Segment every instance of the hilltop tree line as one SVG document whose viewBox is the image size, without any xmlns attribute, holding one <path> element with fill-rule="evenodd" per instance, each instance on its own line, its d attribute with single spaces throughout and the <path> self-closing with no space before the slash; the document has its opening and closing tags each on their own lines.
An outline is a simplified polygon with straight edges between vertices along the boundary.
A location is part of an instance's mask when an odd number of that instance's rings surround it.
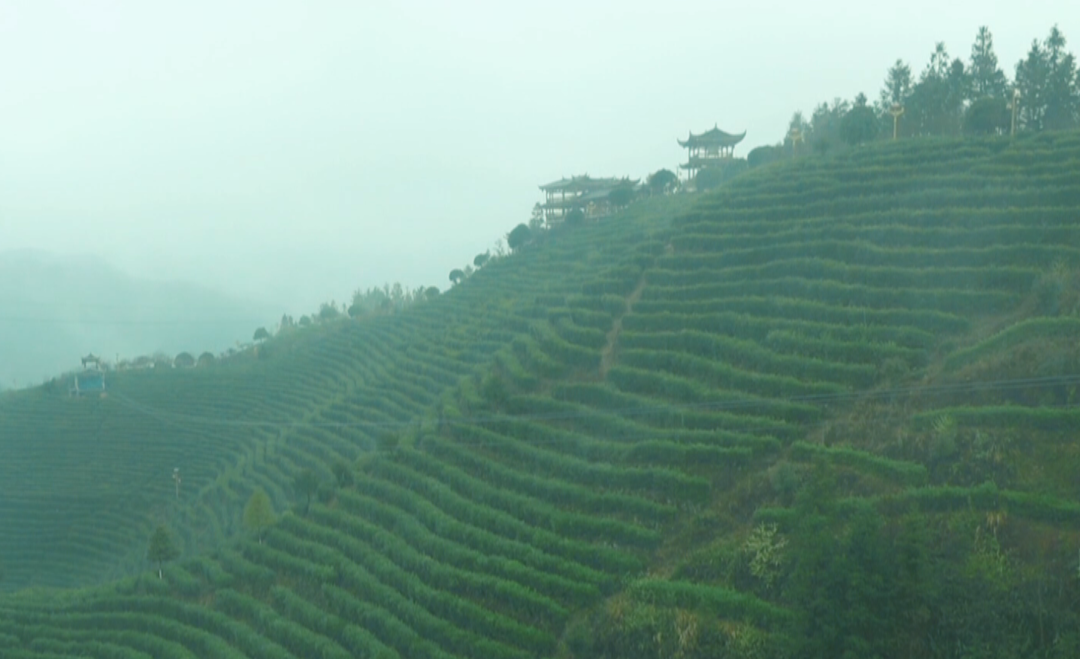
<svg viewBox="0 0 1080 659">
<path fill-rule="evenodd" d="M 1011 81 L 999 64 L 990 30 L 984 26 L 979 29 L 967 61 L 951 57 L 944 43 L 938 43 L 923 71 L 916 77 L 909 64 L 899 59 L 889 68 L 877 99 L 872 102 L 862 93 L 850 101 L 839 98 L 819 104 L 808 118 L 801 112 L 794 113 L 782 144 L 756 148 L 746 158 L 751 166 L 802 153 L 827 153 L 831 150 L 884 139 L 896 137 L 990 135 L 1051 130 L 1064 130 L 1080 127 L 1080 73 L 1075 56 L 1066 50 L 1066 37 L 1056 25 L 1044 40 L 1034 40 L 1026 56 L 1016 64 Z"/>
<path fill-rule="evenodd" d="M 552 231 L 562 228 L 571 228 L 579 226 L 584 223 L 586 216 L 583 208 L 571 208 L 559 223 L 553 224 L 545 218 L 544 210 L 540 203 L 535 203 L 529 221 L 520 223 L 496 243 L 496 252 L 493 254 L 489 251 L 476 255 L 472 263 L 450 271 L 449 280 L 456 286 L 481 268 L 504 257 L 509 253 L 514 253 L 531 244 L 542 242 Z M 661 169 L 649 175 L 643 185 L 635 186 L 632 182 L 628 181 L 612 189 L 607 198 L 612 212 L 622 210 L 640 198 L 671 194 L 679 190 L 680 182 L 677 175 L 668 169 Z"/>
</svg>

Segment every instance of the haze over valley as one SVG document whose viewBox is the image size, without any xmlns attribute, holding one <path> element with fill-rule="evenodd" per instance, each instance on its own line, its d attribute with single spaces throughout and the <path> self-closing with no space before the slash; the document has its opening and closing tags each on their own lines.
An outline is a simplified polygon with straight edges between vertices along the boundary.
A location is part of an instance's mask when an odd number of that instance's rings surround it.
<svg viewBox="0 0 1080 659">
<path fill-rule="evenodd" d="M 1002 659 L 1080 658 L 1080 60 L 1080 5 L 955 3 L 640 3 L 202 2 L 172 6 L 128 0 L 0 2 L 0 656 L 4 659 Z"/>
</svg>

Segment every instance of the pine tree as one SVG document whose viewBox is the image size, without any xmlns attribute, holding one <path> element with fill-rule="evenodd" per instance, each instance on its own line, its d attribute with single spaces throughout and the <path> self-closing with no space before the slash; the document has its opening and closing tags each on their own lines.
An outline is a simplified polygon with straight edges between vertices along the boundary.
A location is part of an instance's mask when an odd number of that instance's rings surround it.
<svg viewBox="0 0 1080 659">
<path fill-rule="evenodd" d="M 1055 25 L 1046 40 L 1044 51 L 1046 58 L 1047 76 L 1044 100 L 1046 105 L 1044 120 L 1044 128 L 1051 130 L 1067 130 L 1076 126 L 1080 117 L 1080 84 L 1075 56 L 1065 51 L 1066 39 Z"/>
<path fill-rule="evenodd" d="M 1044 127 L 1047 105 L 1047 91 L 1050 72 L 1047 54 L 1038 40 L 1033 40 L 1026 58 L 1020 61 L 1016 67 L 1016 87 L 1020 93 L 1019 120 L 1024 129 L 1032 131 L 1041 131 Z"/>
<path fill-rule="evenodd" d="M 1007 90 L 1007 82 L 1004 72 L 998 67 L 998 60 L 993 47 L 993 38 L 988 27 L 984 26 L 978 30 L 975 42 L 972 47 L 969 72 L 971 77 L 971 95 L 969 100 L 976 100 L 987 97 L 998 98 L 1005 98 Z"/>
<path fill-rule="evenodd" d="M 966 96 L 967 74 L 961 61 L 957 60 L 950 61 L 945 45 L 939 42 L 918 82 L 913 88 L 908 100 L 906 114 L 912 134 L 927 135 L 954 135 L 960 132 L 964 101 Z"/>
<path fill-rule="evenodd" d="M 153 562 L 157 563 L 159 579 L 162 579 L 162 565 L 166 562 L 173 560 L 180 555 L 179 550 L 174 543 L 171 534 L 163 523 L 156 528 L 150 538 L 147 556 Z"/>
<path fill-rule="evenodd" d="M 257 488 L 250 497 L 243 511 L 243 526 L 256 536 L 261 544 L 263 540 L 263 532 L 277 521 L 270 498 L 262 488 Z"/>
<path fill-rule="evenodd" d="M 910 67 L 899 58 L 888 71 L 884 86 L 881 92 L 880 100 L 882 108 L 886 110 L 893 104 L 904 104 L 912 92 L 912 75 Z"/>
<path fill-rule="evenodd" d="M 878 132 L 877 116 L 867 104 L 867 97 L 861 93 L 856 97 L 853 107 L 844 116 L 840 124 L 840 136 L 848 145 L 855 145 L 871 141 L 877 136 Z"/>
</svg>

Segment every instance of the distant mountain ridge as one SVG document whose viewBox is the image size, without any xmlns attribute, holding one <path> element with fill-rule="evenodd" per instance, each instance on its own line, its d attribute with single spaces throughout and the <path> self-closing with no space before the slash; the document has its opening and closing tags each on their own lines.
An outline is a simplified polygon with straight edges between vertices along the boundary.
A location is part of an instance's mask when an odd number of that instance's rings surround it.
<svg viewBox="0 0 1080 659">
<path fill-rule="evenodd" d="M 80 357 L 92 352 L 110 361 L 159 352 L 174 356 L 179 352 L 219 351 L 249 338 L 257 327 L 271 323 L 279 311 L 263 303 L 238 299 L 191 283 L 154 281 L 132 277 L 92 254 L 67 256 L 29 250 L 0 251 L 0 388 L 5 389 L 35 384 L 78 366 Z"/>
</svg>

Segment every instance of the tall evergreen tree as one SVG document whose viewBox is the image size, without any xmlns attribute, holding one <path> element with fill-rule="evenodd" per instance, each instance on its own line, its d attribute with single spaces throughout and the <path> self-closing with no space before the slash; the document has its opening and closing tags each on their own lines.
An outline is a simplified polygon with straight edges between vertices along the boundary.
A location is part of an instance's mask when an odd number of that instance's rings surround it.
<svg viewBox="0 0 1080 659">
<path fill-rule="evenodd" d="M 906 106 L 912 92 L 913 80 L 910 67 L 900 59 L 889 69 L 880 95 L 877 110 L 881 123 L 880 133 L 892 135 L 894 122 L 889 110 L 894 105 Z M 900 120 L 900 134 L 907 134 L 906 126 L 907 122 Z"/>
<path fill-rule="evenodd" d="M 1033 41 L 1026 57 L 1016 64 L 1016 89 L 1020 91 L 1020 123 L 1027 131 L 1066 130 L 1080 125 L 1080 81 L 1078 77 L 1076 56 L 1065 51 L 1065 36 L 1055 25 L 1050 31 L 1050 35 L 1041 43 L 1037 40 Z"/>
<path fill-rule="evenodd" d="M 976 100 L 987 97 L 1002 98 L 1006 96 L 1008 83 L 1005 75 L 998 65 L 998 59 L 994 51 L 992 34 L 987 26 L 981 26 L 978 31 L 975 42 L 972 47 L 969 70 L 971 83 L 970 100 Z"/>
<path fill-rule="evenodd" d="M 918 82 L 913 88 L 908 101 L 906 116 L 910 133 L 918 135 L 954 135 L 960 132 L 967 86 L 967 74 L 960 60 L 951 60 L 944 44 L 939 42 Z"/>
<path fill-rule="evenodd" d="M 879 126 L 873 109 L 868 106 L 866 96 L 860 93 L 856 98 L 853 106 L 842 119 L 840 127 L 840 135 L 844 142 L 850 145 L 856 145 L 871 141 L 877 136 Z"/>
<path fill-rule="evenodd" d="M 1026 58 L 1018 63 L 1016 69 L 1015 84 L 1020 93 L 1019 122 L 1025 130 L 1038 131 L 1044 128 L 1047 101 L 1046 97 L 1049 69 L 1046 54 L 1038 40 L 1034 40 Z"/>
<path fill-rule="evenodd" d="M 880 98 L 881 107 L 886 111 L 892 104 L 905 104 L 912 92 L 913 80 L 911 70 L 907 64 L 898 59 L 888 72 Z"/>
<path fill-rule="evenodd" d="M 1044 49 L 1047 72 L 1046 88 L 1044 97 L 1045 103 L 1044 128 L 1051 130 L 1066 130 L 1077 126 L 1080 109 L 1080 89 L 1078 89 L 1078 76 L 1076 59 L 1074 55 L 1065 51 L 1066 39 L 1055 24 L 1046 40 Z"/>
<path fill-rule="evenodd" d="M 162 567 L 164 563 L 175 559 L 180 556 L 180 551 L 176 546 L 170 533 L 165 525 L 162 524 L 157 526 L 150 538 L 147 556 L 149 560 L 157 564 L 159 579 L 162 579 Z"/>
<path fill-rule="evenodd" d="M 824 102 L 817 106 L 811 116 L 809 132 L 807 139 L 813 152 L 823 154 L 828 153 L 832 148 L 841 142 L 840 130 L 843 118 L 851 108 L 850 102 L 836 97 L 831 105 Z"/>
</svg>

